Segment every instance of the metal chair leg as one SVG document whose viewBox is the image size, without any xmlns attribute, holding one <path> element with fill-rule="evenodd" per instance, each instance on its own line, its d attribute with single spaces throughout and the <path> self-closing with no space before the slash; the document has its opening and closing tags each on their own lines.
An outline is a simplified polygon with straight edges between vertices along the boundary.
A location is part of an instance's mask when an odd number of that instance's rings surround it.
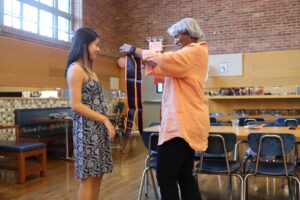
<svg viewBox="0 0 300 200">
<path fill-rule="evenodd" d="M 288 178 L 287 177 L 288 185 L 288 190 L 289 198 L 287 199 L 292 200 L 293 200 L 293 195 L 292 194 L 293 192 L 291 180 Z"/>
<path fill-rule="evenodd" d="M 300 199 L 300 181 L 298 177 L 290 176 L 290 178 L 294 180 L 297 184 L 296 195 L 296 199 Z"/>
<path fill-rule="evenodd" d="M 141 199 L 143 187 L 145 181 L 145 177 L 149 169 L 150 168 L 145 168 L 142 175 L 142 179 L 140 185 L 138 196 L 138 200 L 142 200 Z"/>
<path fill-rule="evenodd" d="M 145 179 L 144 183 L 145 187 L 144 190 L 146 191 L 144 191 L 146 198 L 148 195 L 148 188 L 149 182 L 148 173 L 145 174 Z M 150 157 L 148 155 L 145 160 L 145 164 L 144 162 L 145 168 L 147 168 Z"/>
<path fill-rule="evenodd" d="M 154 189 L 156 199 L 158 199 L 158 194 L 156 185 L 153 174 L 152 170 L 150 168 L 150 173 L 152 181 L 152 182 Z"/>
<path fill-rule="evenodd" d="M 247 182 L 249 177 L 252 176 L 253 176 L 253 174 L 249 174 L 247 175 L 246 175 L 244 179 L 243 195 L 243 197 L 244 195 L 243 200 L 247 200 L 248 194 L 248 186 Z"/>
<path fill-rule="evenodd" d="M 228 198 L 231 200 L 232 200 L 232 177 L 230 176 L 228 176 Z"/>
<path fill-rule="evenodd" d="M 123 134 L 120 130 L 119 132 L 120 146 L 122 149 L 122 153 L 125 153 L 125 147 L 124 143 Z"/>
<path fill-rule="evenodd" d="M 198 190 L 199 188 L 199 182 L 197 173 L 195 173 L 194 176 L 195 179 L 197 184 Z"/>
<path fill-rule="evenodd" d="M 243 200 L 244 200 L 244 181 L 242 176 L 240 175 L 235 174 L 234 176 L 238 177 L 240 180 L 241 185 L 240 183 L 241 186 L 240 187 L 241 194 L 240 195 L 240 199 Z"/>
</svg>

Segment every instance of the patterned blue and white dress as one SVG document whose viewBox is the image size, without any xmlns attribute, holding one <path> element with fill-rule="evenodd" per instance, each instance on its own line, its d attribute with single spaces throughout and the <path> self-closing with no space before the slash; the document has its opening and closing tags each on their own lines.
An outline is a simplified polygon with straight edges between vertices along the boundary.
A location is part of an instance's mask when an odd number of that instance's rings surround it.
<svg viewBox="0 0 300 200">
<path fill-rule="evenodd" d="M 86 178 L 90 176 L 99 176 L 105 173 L 112 173 L 112 160 L 111 145 L 108 131 L 104 125 L 104 124 L 99 122 L 88 119 L 74 112 L 73 127 L 73 137 L 74 153 L 76 176 L 78 179 L 82 179 Z M 104 100 L 100 83 L 89 77 L 88 81 L 83 83 L 82 88 L 82 103 L 86 105 L 93 110 L 100 113 L 104 115 L 107 113 L 107 107 Z"/>
</svg>

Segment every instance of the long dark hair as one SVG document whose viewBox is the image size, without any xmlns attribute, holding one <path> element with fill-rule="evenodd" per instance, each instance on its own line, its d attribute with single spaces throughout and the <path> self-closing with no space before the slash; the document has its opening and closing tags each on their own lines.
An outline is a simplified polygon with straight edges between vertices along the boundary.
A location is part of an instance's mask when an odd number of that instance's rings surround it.
<svg viewBox="0 0 300 200">
<path fill-rule="evenodd" d="M 88 68 L 89 66 L 92 70 L 92 62 L 88 48 L 89 45 L 99 37 L 99 34 L 95 31 L 90 28 L 81 28 L 76 31 L 76 32 L 72 40 L 72 42 L 70 50 L 68 56 L 65 73 L 65 77 L 67 76 L 67 72 L 69 67 L 72 63 L 77 61 L 81 61 L 82 64 L 88 64 Z M 89 63 L 83 63 L 87 61 Z"/>
</svg>

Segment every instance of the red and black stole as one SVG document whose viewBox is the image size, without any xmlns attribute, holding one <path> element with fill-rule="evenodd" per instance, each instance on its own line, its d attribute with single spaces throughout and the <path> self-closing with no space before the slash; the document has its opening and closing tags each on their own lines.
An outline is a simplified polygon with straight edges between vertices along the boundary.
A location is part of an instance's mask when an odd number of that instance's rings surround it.
<svg viewBox="0 0 300 200">
<path fill-rule="evenodd" d="M 128 109 L 127 116 L 127 120 L 124 131 L 125 136 L 128 137 L 131 135 L 136 113 L 138 117 L 137 122 L 138 128 L 141 134 L 143 130 L 143 115 L 142 94 L 142 83 L 141 64 L 142 64 L 140 59 L 131 55 L 127 55 L 126 58 L 125 82 L 126 86 L 127 96 Z"/>
</svg>

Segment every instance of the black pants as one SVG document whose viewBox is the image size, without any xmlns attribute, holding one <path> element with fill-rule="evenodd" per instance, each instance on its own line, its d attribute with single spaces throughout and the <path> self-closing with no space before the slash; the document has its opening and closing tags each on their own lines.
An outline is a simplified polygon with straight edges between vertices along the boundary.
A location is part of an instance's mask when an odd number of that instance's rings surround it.
<svg viewBox="0 0 300 200">
<path fill-rule="evenodd" d="M 179 184 L 182 198 L 182 200 L 201 200 L 201 196 L 195 179 L 193 175 L 193 171 L 194 159 L 193 161 L 194 154 L 194 150 L 181 138 L 176 137 L 164 143 L 158 147 L 157 174 L 157 178 L 162 200 L 179 200 L 179 195 L 177 183 Z"/>
</svg>

